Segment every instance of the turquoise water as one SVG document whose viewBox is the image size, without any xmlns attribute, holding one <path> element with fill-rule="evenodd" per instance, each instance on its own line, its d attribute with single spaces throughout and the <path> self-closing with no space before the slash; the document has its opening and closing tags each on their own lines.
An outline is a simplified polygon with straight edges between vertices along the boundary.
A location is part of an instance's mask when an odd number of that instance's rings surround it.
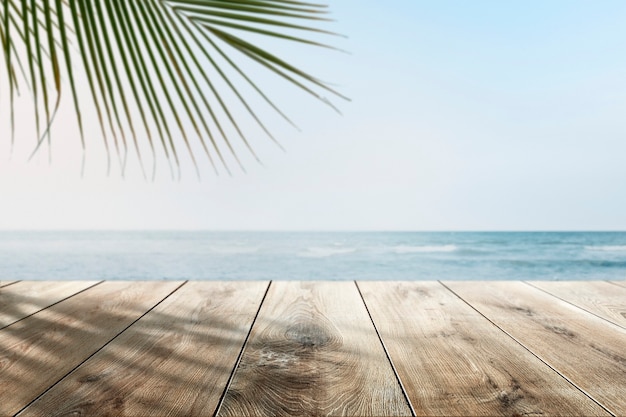
<svg viewBox="0 0 626 417">
<path fill-rule="evenodd" d="M 0 280 L 25 279 L 130 279 L 255 280 L 262 279 L 285 280 L 380 280 L 485 279 L 516 280 L 520 279 L 581 280 L 626 279 L 626 232 L 321 232 L 317 233 L 249 232 L 0 232 Z"/>
</svg>

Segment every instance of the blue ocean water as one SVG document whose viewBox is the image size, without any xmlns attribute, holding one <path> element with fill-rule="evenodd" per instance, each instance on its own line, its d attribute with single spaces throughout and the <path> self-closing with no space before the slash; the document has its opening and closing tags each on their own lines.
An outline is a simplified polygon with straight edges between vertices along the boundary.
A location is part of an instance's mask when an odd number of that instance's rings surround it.
<svg viewBox="0 0 626 417">
<path fill-rule="evenodd" d="M 441 280 L 520 280 L 626 280 L 626 232 L 139 232 L 93 232 L 0 232 L 0 280 L 126 279 L 139 280 L 181 279 L 200 280 Z"/>
</svg>

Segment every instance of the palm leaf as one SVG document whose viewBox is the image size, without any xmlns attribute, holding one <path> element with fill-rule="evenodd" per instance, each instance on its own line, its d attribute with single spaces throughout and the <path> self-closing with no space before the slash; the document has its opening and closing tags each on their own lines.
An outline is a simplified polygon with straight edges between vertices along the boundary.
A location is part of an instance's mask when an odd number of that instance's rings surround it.
<svg viewBox="0 0 626 417">
<path fill-rule="evenodd" d="M 84 111 L 96 111 L 110 167 L 111 154 L 116 155 L 123 175 L 130 149 L 134 149 L 145 176 L 144 153 L 147 148 L 152 160 L 152 178 L 160 155 L 166 157 L 173 176 L 180 175 L 183 152 L 199 174 L 199 153 L 203 154 L 216 172 L 230 172 L 232 160 L 243 170 L 240 154 L 242 148 L 258 161 L 247 131 L 253 124 L 278 144 L 260 117 L 256 106 L 262 103 L 293 124 L 265 92 L 244 61 L 258 65 L 334 108 L 330 100 L 323 96 L 324 92 L 342 99 L 346 99 L 326 84 L 258 43 L 264 38 L 326 48 L 333 48 L 317 39 L 335 35 L 319 26 L 329 24 L 327 6 L 296 0 L 0 0 L 1 86 L 7 86 L 0 93 L 8 90 L 11 126 L 14 132 L 14 96 L 25 86 L 33 96 L 33 111 L 38 137 L 34 153 L 45 143 L 51 144 L 50 127 L 62 99 L 72 99 L 83 148 L 85 144 Z M 82 79 L 88 94 L 80 92 Z"/>
</svg>

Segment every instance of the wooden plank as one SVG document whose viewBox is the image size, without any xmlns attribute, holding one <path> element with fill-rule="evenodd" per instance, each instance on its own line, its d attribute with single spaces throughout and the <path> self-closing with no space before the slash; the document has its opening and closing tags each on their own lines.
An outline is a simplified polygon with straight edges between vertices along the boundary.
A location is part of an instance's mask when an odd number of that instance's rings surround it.
<svg viewBox="0 0 626 417">
<path fill-rule="evenodd" d="M 555 296 L 579 307 L 626 329 L 626 288 L 616 286 L 604 281 L 532 281 L 527 284 L 541 289 Z"/>
<path fill-rule="evenodd" d="M 83 290 L 96 284 L 98 281 L 23 281 L 0 290 L 0 329 L 5 327 L 21 319 L 44 309 L 51 305 L 67 298 Z"/>
<path fill-rule="evenodd" d="M 416 415 L 420 416 L 443 415 L 447 416 L 546 415 L 609 415 L 608 413 L 508 336 L 437 282 L 369 282 L 358 283 L 367 306 L 395 367 Z"/>
<path fill-rule="evenodd" d="M 576 307 L 521 282 L 457 282 L 444 283 L 467 302 L 525 346 L 536 355 L 587 393 L 616 415 L 626 415 L 626 398 L 622 381 L 626 381 L 626 330 L 605 321 Z"/>
<path fill-rule="evenodd" d="M 267 288 L 268 282 L 190 282 L 185 285 L 26 409 L 18 416 L 64 416 L 69 415 L 104 416 L 120 414 L 127 416 L 210 416 L 214 414 Z"/>
<path fill-rule="evenodd" d="M 108 342 L 134 321 L 177 288 L 181 284 L 176 282 L 127 282 L 113 281 L 100 284 L 49 308 L 7 327 L 0 331 L 0 387 L 2 387 L 2 401 L 0 401 L 0 416 L 13 415 L 19 411 L 82 362 Z"/>
<path fill-rule="evenodd" d="M 20 281 L 4 281 L 0 280 L 0 288 L 8 286 L 16 283 Z"/>
<path fill-rule="evenodd" d="M 217 415 L 222 416 L 258 416 L 291 415 L 295 416 L 350 415 L 410 415 L 410 410 L 358 292 L 353 282 L 280 282 L 273 282 L 252 331 L 243 356 Z"/>
</svg>

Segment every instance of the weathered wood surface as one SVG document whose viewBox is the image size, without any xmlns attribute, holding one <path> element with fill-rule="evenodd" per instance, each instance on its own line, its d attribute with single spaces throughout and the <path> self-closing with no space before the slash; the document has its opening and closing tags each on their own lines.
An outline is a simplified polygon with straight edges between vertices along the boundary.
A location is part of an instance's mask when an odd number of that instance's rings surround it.
<svg viewBox="0 0 626 417">
<path fill-rule="evenodd" d="M 279 282 L 272 283 L 231 384 L 218 411 L 219 416 L 263 416 L 376 415 L 411 415 L 410 410 L 358 292 L 353 282 Z"/>
<path fill-rule="evenodd" d="M 98 283 L 95 281 L 24 281 L 0 289 L 0 329 L 1 329 L 17 321 L 44 309 L 52 305 L 92 286 Z"/>
<path fill-rule="evenodd" d="M 440 284 L 436 282 L 358 282 L 363 297 L 417 416 L 470 416 L 551 415 L 609 415 L 608 413 L 508 336 Z"/>
<path fill-rule="evenodd" d="M 65 416 L 69 415 L 96 416 L 122 415 L 127 416 L 210 416 L 214 414 L 267 288 L 269 282 L 189 282 L 182 287 L 29 407 L 18 416 Z"/>
<path fill-rule="evenodd" d="M 626 330 L 612 324 L 557 298 L 521 282 L 457 282 L 443 282 L 448 287 L 532 352 L 613 413 L 617 415 L 626 415 L 626 398 L 623 381 L 626 381 Z"/>
<path fill-rule="evenodd" d="M 23 409 L 20 416 L 53 415 L 199 416 L 226 415 L 408 415 L 411 411 L 397 379 L 401 379 L 417 414 L 531 415 L 541 412 L 545 415 L 595 415 L 603 413 L 587 397 L 618 415 L 626 415 L 624 381 L 626 377 L 626 329 L 588 312 L 592 308 L 615 310 L 623 285 L 606 282 L 614 292 L 591 290 L 600 284 L 590 283 L 585 293 L 572 281 L 574 290 L 555 284 L 540 290 L 522 282 L 445 282 L 360 283 L 363 295 L 397 369 L 399 377 L 390 363 L 354 282 L 274 282 L 262 302 L 267 283 L 171 282 L 110 282 L 89 287 L 0 329 L 0 416 L 11 416 Z M 24 311 L 15 303 L 43 305 L 41 294 L 28 302 L 8 297 L 0 302 L 5 311 Z M 587 307 L 574 306 L 574 300 L 563 301 L 567 292 L 579 298 L 591 297 Z M 33 291 L 43 292 L 48 282 L 31 283 Z M 12 288 L 28 288 L 22 282 L 1 288 L 0 295 Z M 545 292 L 559 287 L 561 299 Z M 255 313 L 260 308 L 259 314 L 246 340 Z"/>
<path fill-rule="evenodd" d="M 20 281 L 6 281 L 8 280 L 2 281 L 0 279 L 0 288 L 8 286 L 18 282 Z"/>
<path fill-rule="evenodd" d="M 527 283 L 581 308 L 606 320 L 622 327 L 626 329 L 626 288 L 616 286 L 604 281 L 592 281 L 574 282 L 552 281 L 532 281 Z"/>
<path fill-rule="evenodd" d="M 112 339 L 143 314 L 166 297 L 181 284 L 176 282 L 127 282 L 113 281 L 100 284 L 12 325 L 0 330 L 0 387 L 2 387 L 2 401 L 0 401 L 0 416 L 14 415 L 78 365 Z"/>
</svg>

